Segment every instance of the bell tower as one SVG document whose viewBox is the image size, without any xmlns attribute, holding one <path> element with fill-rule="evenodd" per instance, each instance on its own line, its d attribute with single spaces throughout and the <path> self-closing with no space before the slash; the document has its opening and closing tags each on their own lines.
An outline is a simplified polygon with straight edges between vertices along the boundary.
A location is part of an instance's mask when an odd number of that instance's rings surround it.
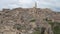
<svg viewBox="0 0 60 34">
<path fill-rule="evenodd" d="M 33 13 L 37 12 L 36 11 L 37 6 L 37 2 L 35 2 L 33 8 Z"/>
<path fill-rule="evenodd" d="M 35 1 L 34 6 L 33 8 L 37 8 L 37 3 Z"/>
<path fill-rule="evenodd" d="M 37 7 L 37 2 L 35 0 L 34 5 L 32 9 L 32 13 L 34 17 L 36 17 Z"/>
</svg>

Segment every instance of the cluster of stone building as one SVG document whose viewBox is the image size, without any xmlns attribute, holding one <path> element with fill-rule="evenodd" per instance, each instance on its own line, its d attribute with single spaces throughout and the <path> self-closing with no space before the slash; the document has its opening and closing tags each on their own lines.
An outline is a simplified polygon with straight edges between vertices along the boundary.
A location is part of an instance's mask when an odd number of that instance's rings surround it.
<svg viewBox="0 0 60 34">
<path fill-rule="evenodd" d="M 41 31 L 40 30 L 41 34 L 43 33 L 44 34 L 53 34 L 52 30 L 51 29 L 51 25 L 50 25 L 45 21 L 44 20 L 46 17 L 48 20 L 52 20 L 52 22 L 56 22 L 54 21 L 59 22 L 60 22 L 60 13 L 54 12 L 52 10 L 45 8 L 47 9 L 44 9 L 36 8 L 36 6 L 32 8 L 16 8 L 11 10 L 9 9 L 4 9 L 1 11 L 0 12 L 0 34 L 32 34 L 33 31 L 35 31 L 34 28 L 38 27 L 42 28 L 40 29 Z M 13 26 L 16 24 L 20 24 L 22 27 L 23 25 L 27 28 L 25 29 L 22 28 L 22 30 L 13 29 Z M 35 22 L 30 22 L 30 21 L 32 18 L 35 19 Z"/>
</svg>

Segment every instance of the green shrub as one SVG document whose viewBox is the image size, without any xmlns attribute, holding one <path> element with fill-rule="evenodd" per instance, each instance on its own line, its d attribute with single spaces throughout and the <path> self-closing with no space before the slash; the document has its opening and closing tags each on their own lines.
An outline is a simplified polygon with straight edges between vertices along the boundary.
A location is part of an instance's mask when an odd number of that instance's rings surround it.
<svg viewBox="0 0 60 34">
<path fill-rule="evenodd" d="M 53 27 L 55 28 L 53 30 L 54 34 L 60 34 L 60 26 L 55 26 L 57 27 Z"/>
<path fill-rule="evenodd" d="M 50 20 L 47 19 L 47 18 L 43 20 L 47 21 L 51 26 L 54 34 L 60 34 L 60 23 L 58 22 L 53 22 Z M 56 25 L 55 27 L 53 26 Z"/>
<path fill-rule="evenodd" d="M 40 34 L 40 31 L 36 31 L 34 32 L 32 33 L 34 34 Z"/>
<path fill-rule="evenodd" d="M 53 28 L 52 29 L 54 34 L 60 34 L 60 23 L 58 22 L 53 22 L 49 21 L 51 22 L 48 21 L 48 22 L 51 26 L 52 27 L 55 25 L 53 24 L 57 25 Z"/>
<path fill-rule="evenodd" d="M 32 33 L 35 34 L 40 34 L 40 27 L 37 27 L 33 29 L 36 30 Z"/>
<path fill-rule="evenodd" d="M 30 22 L 35 22 L 36 20 L 35 19 L 31 19 Z"/>
<path fill-rule="evenodd" d="M 20 30 L 21 29 L 21 25 L 19 24 L 15 24 L 13 28 L 18 29 L 16 30 Z"/>
</svg>

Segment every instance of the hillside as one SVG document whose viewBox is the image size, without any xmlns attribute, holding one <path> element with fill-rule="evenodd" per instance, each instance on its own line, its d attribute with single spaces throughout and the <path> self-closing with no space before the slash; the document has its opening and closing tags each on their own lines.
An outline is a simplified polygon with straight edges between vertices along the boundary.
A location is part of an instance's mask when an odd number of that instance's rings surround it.
<svg viewBox="0 0 60 34">
<path fill-rule="evenodd" d="M 4 9 L 1 11 L 0 12 L 0 34 L 53 34 L 53 31 L 51 26 L 48 22 L 46 22 L 50 20 L 52 22 L 58 22 L 59 24 L 60 20 L 60 13 L 52 11 L 52 10 L 45 8 L 47 9 L 34 8 L 16 8 L 11 10 L 9 9 Z M 47 21 L 46 20 L 47 18 Z"/>
</svg>

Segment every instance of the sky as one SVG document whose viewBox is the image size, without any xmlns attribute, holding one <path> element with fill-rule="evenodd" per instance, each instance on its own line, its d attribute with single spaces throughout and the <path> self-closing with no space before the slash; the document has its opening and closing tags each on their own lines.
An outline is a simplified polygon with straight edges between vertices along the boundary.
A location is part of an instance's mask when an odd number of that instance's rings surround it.
<svg viewBox="0 0 60 34">
<path fill-rule="evenodd" d="M 37 7 L 40 8 L 49 8 L 56 11 L 60 11 L 60 0 L 0 0 L 0 9 L 7 8 L 11 8 L 9 9 L 21 7 L 24 8 L 32 8 L 33 7 L 35 2 L 37 2 Z"/>
</svg>

